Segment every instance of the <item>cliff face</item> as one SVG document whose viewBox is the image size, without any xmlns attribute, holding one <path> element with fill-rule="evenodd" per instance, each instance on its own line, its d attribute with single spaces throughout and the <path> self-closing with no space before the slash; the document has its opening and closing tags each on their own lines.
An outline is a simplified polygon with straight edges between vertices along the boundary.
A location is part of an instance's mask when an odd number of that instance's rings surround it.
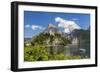
<svg viewBox="0 0 100 73">
<path fill-rule="evenodd" d="M 67 38 L 66 39 L 64 35 L 63 37 L 62 31 L 59 30 L 55 25 L 51 24 L 49 24 L 47 28 L 41 33 L 36 37 L 34 38 L 33 36 L 34 40 L 33 38 L 32 43 L 42 44 L 47 45 L 55 46 L 56 45 L 67 45 L 67 44 L 72 42 Z"/>
<path fill-rule="evenodd" d="M 45 29 L 43 33 L 50 33 L 48 34 L 53 35 L 57 33 L 58 34 L 60 34 L 60 32 L 58 28 L 54 25 L 53 24 L 49 24 L 47 28 Z"/>
</svg>

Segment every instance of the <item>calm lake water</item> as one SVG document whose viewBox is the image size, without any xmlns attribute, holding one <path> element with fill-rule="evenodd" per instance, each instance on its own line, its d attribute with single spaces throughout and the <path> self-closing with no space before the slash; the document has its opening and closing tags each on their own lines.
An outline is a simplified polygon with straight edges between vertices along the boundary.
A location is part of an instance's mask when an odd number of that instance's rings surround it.
<svg viewBox="0 0 100 73">
<path fill-rule="evenodd" d="M 70 44 L 66 46 L 57 45 L 59 46 L 52 46 L 48 48 L 48 51 L 51 53 L 62 53 L 66 56 L 81 56 L 83 58 L 90 58 L 90 45 L 88 44 L 81 44 L 81 46 L 77 45 Z"/>
</svg>

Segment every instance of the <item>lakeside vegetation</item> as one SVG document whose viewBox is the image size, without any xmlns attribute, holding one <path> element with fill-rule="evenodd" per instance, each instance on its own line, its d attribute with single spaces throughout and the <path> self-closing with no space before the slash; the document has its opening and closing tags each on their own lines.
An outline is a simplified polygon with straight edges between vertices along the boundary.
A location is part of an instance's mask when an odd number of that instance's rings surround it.
<svg viewBox="0 0 100 73">
<path fill-rule="evenodd" d="M 48 52 L 47 50 L 47 46 L 45 45 L 37 45 L 33 46 L 25 47 L 24 53 L 25 55 L 24 56 L 24 60 L 27 61 L 42 61 L 55 60 L 68 60 L 77 59 L 81 59 L 81 56 L 72 56 L 74 57 L 70 56 L 65 56 L 64 53 L 61 52 L 57 53 L 53 53 L 53 54 Z"/>
</svg>

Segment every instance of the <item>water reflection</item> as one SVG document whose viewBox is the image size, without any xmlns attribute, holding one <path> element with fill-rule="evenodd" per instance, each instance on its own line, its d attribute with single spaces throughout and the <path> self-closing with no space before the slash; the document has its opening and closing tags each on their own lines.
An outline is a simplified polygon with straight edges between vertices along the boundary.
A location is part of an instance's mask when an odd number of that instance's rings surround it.
<svg viewBox="0 0 100 73">
<path fill-rule="evenodd" d="M 69 44 L 66 46 L 57 45 L 55 46 L 51 46 L 47 49 L 50 54 L 62 53 L 66 56 L 81 56 L 83 58 L 90 58 L 90 45 L 88 44 L 83 44 L 79 47 L 78 45 Z"/>
</svg>

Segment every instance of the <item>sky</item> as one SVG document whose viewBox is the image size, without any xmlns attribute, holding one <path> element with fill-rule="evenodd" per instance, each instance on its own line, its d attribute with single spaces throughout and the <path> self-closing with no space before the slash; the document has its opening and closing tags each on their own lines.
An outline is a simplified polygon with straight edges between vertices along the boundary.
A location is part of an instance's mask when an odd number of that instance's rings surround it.
<svg viewBox="0 0 100 73">
<path fill-rule="evenodd" d="M 66 30 L 66 32 L 68 32 L 66 28 L 65 30 L 65 26 L 67 29 L 66 23 L 67 23 L 75 26 L 72 27 L 76 28 L 87 29 L 89 27 L 90 23 L 90 14 L 84 14 L 80 13 L 82 14 L 76 13 L 68 13 L 54 12 L 44 12 L 30 11 L 24 11 L 24 37 L 26 38 L 30 38 L 38 34 L 44 30 L 48 25 L 48 24 L 52 24 L 56 26 L 64 26 L 61 28 L 63 32 L 64 31 Z M 64 23 L 66 24 L 63 24 Z M 61 25 L 62 24 L 64 25 Z"/>
</svg>

